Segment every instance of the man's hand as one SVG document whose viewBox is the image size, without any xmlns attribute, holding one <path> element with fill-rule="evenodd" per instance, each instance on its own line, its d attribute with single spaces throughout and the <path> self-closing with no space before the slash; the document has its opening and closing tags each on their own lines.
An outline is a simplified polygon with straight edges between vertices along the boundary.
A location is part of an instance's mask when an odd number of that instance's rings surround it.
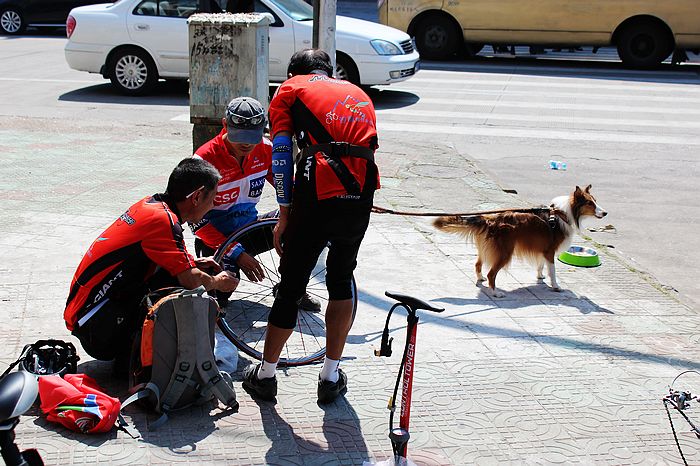
<svg viewBox="0 0 700 466">
<path fill-rule="evenodd" d="M 203 257 L 195 259 L 195 264 L 198 269 L 205 271 L 211 274 L 217 274 L 223 270 L 221 266 L 211 257 Z"/>
<path fill-rule="evenodd" d="M 273 243 L 276 250 L 279 256 L 281 256 L 283 251 L 282 246 L 282 238 L 287 226 L 287 215 L 282 215 L 282 209 L 280 209 L 280 216 L 278 221 L 274 228 L 273 233 Z"/>
<path fill-rule="evenodd" d="M 236 263 L 240 269 L 246 276 L 250 280 L 254 282 L 258 282 L 264 279 L 265 276 L 263 268 L 257 260 L 249 254 L 245 252 L 241 253 L 236 261 Z"/>
<path fill-rule="evenodd" d="M 225 292 L 232 292 L 238 287 L 239 280 L 236 276 L 228 271 L 223 271 L 214 276 L 215 288 L 217 290 Z"/>
</svg>

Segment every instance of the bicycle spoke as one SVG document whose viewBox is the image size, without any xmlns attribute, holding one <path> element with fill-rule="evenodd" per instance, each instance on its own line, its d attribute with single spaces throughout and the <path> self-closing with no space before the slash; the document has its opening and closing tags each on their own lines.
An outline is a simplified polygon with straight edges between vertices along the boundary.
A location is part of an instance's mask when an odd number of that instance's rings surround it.
<svg viewBox="0 0 700 466">
<path fill-rule="evenodd" d="M 299 320 L 303 320 L 309 328 L 310 333 L 320 348 L 324 347 L 323 346 L 319 341 L 312 327 L 308 323 L 305 316 L 303 316 L 307 313 L 301 312 L 300 315 L 301 319 Z M 301 325 L 300 328 L 300 334 L 304 335 L 303 334 L 301 330 Z"/>
<path fill-rule="evenodd" d="M 255 296 L 259 296 L 264 293 L 263 298 L 267 297 L 272 296 L 273 292 L 273 288 L 271 287 L 266 287 L 265 289 L 257 291 L 250 291 L 249 293 L 247 290 L 245 295 L 239 297 L 237 296 L 240 300 L 246 299 Z"/>
</svg>

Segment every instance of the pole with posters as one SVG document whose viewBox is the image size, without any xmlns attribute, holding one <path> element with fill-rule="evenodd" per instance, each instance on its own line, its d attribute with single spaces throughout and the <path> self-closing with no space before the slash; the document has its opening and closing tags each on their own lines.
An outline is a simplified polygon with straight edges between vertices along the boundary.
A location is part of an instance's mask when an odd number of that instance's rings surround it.
<svg viewBox="0 0 700 466">
<path fill-rule="evenodd" d="M 336 28 L 336 16 L 337 4 L 336 0 L 313 0 L 313 9 L 314 13 L 313 24 L 313 41 L 312 43 L 314 48 L 319 48 L 327 52 L 331 58 L 334 71 L 336 68 L 336 40 L 335 36 Z"/>
<path fill-rule="evenodd" d="M 218 14 L 195 14 L 188 19 L 190 64 L 190 120 L 193 125 L 193 151 L 215 136 L 221 129 L 221 122 L 228 102 L 235 97 L 248 96 L 255 98 L 267 108 L 269 93 L 268 64 L 269 50 L 269 17 L 263 14 L 236 13 L 238 14 L 222 13 Z"/>
</svg>

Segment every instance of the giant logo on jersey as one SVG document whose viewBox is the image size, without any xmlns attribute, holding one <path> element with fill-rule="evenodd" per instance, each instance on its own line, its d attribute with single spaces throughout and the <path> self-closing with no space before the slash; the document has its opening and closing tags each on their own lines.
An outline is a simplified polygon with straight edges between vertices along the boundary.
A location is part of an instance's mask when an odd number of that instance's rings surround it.
<svg viewBox="0 0 700 466">
<path fill-rule="evenodd" d="M 240 192 L 240 186 L 236 186 L 232 188 L 227 190 L 217 192 L 214 203 L 216 205 L 220 205 L 224 204 L 235 203 L 239 196 Z"/>
<path fill-rule="evenodd" d="M 265 181 L 265 177 L 263 176 L 258 178 L 250 180 L 249 197 L 254 198 L 252 197 L 257 197 L 261 196 L 263 189 Z"/>
</svg>

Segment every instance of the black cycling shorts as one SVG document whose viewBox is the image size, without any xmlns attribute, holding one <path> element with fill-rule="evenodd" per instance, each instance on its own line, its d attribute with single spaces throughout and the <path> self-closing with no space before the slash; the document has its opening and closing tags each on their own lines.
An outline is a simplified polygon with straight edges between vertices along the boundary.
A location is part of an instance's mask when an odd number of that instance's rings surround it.
<svg viewBox="0 0 700 466">
<path fill-rule="evenodd" d="M 300 195 L 294 199 L 288 225 L 283 238 L 283 253 L 280 264 L 281 279 L 276 297 L 269 318 L 269 323 L 280 328 L 291 329 L 296 325 L 298 310 L 297 304 L 304 294 L 312 272 L 324 247 L 329 248 L 326 260 L 326 284 L 330 300 L 343 300 L 352 298 L 352 278 L 360 245 L 363 239 L 368 226 L 373 200 L 373 192 L 360 198 L 335 198 L 319 201 L 304 202 Z"/>
</svg>

